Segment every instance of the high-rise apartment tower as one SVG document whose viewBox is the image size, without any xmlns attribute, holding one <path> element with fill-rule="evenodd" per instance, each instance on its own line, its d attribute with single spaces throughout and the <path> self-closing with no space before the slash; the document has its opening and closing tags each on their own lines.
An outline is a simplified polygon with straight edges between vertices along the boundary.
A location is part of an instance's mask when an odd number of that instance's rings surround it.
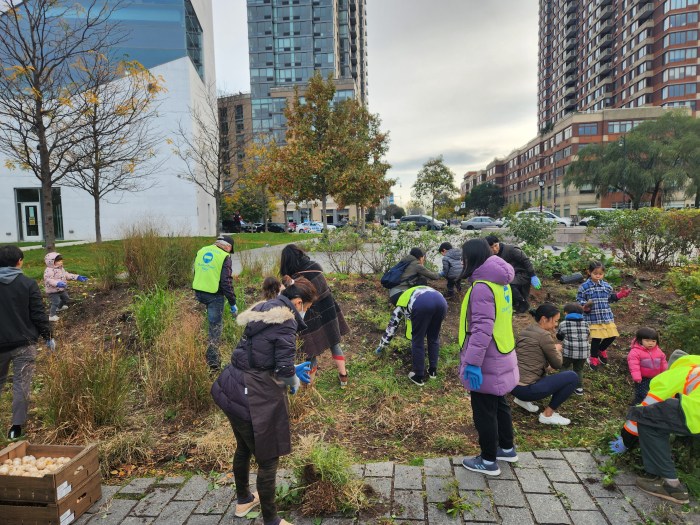
<svg viewBox="0 0 700 525">
<path fill-rule="evenodd" d="M 366 102 L 367 97 L 366 32 L 366 0 L 247 0 L 252 114 L 253 133 L 258 134 L 270 134 L 283 141 L 285 120 L 283 109 L 295 86 L 303 86 L 318 69 L 325 78 L 331 75 L 336 81 L 337 99 L 354 98 Z"/>
<path fill-rule="evenodd" d="M 607 108 L 633 108 L 645 106 L 688 106 L 694 113 L 697 109 L 699 0 L 539 0 L 538 128 L 545 132 L 570 113 L 595 111 Z"/>
</svg>

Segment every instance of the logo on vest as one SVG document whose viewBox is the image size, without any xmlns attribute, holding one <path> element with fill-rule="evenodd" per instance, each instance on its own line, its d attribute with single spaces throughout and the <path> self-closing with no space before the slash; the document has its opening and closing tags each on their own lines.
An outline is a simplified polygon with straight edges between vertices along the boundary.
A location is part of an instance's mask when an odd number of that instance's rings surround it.
<svg viewBox="0 0 700 525">
<path fill-rule="evenodd" d="M 203 259 L 204 263 L 208 264 L 211 263 L 214 257 L 213 253 L 209 252 L 207 252 L 203 255 Z"/>
<path fill-rule="evenodd" d="M 503 287 L 504 293 L 504 297 L 507 303 L 510 303 L 511 298 L 509 292 L 509 288 L 507 285 Z"/>
</svg>

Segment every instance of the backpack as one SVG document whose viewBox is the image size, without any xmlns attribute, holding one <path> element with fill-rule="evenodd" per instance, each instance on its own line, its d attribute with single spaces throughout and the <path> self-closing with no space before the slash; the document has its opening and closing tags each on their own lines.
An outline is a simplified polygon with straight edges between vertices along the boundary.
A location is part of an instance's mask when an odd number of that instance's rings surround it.
<svg viewBox="0 0 700 525">
<path fill-rule="evenodd" d="M 398 286 L 403 283 L 401 277 L 407 267 L 412 261 L 407 261 L 403 262 L 400 262 L 395 265 L 385 272 L 380 281 L 383 287 L 390 289 Z"/>
</svg>

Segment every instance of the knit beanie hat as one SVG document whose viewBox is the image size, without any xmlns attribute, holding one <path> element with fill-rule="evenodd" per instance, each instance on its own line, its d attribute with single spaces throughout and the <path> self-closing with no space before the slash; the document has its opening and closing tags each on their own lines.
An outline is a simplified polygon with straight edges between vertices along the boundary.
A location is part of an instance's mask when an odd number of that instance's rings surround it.
<svg viewBox="0 0 700 525">
<path fill-rule="evenodd" d="M 233 238 L 228 235 L 220 235 L 215 242 L 215 245 L 222 249 L 226 250 L 230 248 L 230 253 L 234 252 L 233 248 L 234 244 Z"/>
<path fill-rule="evenodd" d="M 687 353 L 679 349 L 675 349 L 672 353 L 668 360 L 668 363 L 669 367 L 678 359 L 681 357 L 688 355 Z"/>
</svg>

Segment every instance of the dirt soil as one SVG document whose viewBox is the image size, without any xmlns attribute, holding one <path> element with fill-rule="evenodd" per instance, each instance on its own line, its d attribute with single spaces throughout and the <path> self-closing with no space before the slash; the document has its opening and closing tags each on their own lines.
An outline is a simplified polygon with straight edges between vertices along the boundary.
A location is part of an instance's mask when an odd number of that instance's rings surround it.
<svg viewBox="0 0 700 525">
<path fill-rule="evenodd" d="M 352 330 L 344 340 L 351 385 L 345 390 L 339 389 L 334 364 L 328 351 L 321 357 L 319 377 L 315 387 L 305 389 L 291 400 L 292 430 L 294 441 L 302 434 L 318 433 L 327 441 L 342 444 L 359 461 L 379 460 L 418 461 L 425 457 L 474 453 L 478 447 L 468 399 L 457 377 L 458 358 L 457 329 L 461 298 L 451 299 L 441 338 L 441 361 L 438 379 L 430 381 L 422 390 L 405 378 L 410 369 L 410 344 L 398 334 L 389 354 L 379 359 L 374 353 L 392 308 L 376 277 L 329 275 L 329 282 Z M 536 417 L 514 406 L 513 413 L 517 444 L 520 450 L 565 446 L 587 446 L 601 442 L 623 421 L 632 390 L 625 358 L 630 339 L 637 327 L 645 325 L 662 329 L 667 311 L 679 300 L 659 273 L 638 273 L 624 275 L 624 283 L 633 287 L 631 296 L 613 306 L 620 337 L 612 348 L 610 365 L 601 372 L 585 371 L 585 396 L 569 399 L 559 412 L 573 420 L 568 428 L 544 428 L 536 422 Z M 162 474 L 184 470 L 221 471 L 229 467 L 233 440 L 228 423 L 213 406 L 208 413 L 178 413 L 174 416 L 149 407 L 134 407 L 133 426 L 119 432 L 137 431 L 146 422 L 153 431 L 151 447 L 139 460 L 106 467 L 113 477 L 121 477 L 133 474 Z M 90 292 L 74 297 L 75 303 L 62 317 L 57 329 L 57 340 L 64 344 L 87 333 L 106 347 L 120 340 L 131 352 L 138 353 L 137 332 L 130 308 L 135 292 L 123 287 L 109 292 Z M 544 280 L 543 289 L 532 293 L 533 305 L 549 300 L 559 305 L 574 299 L 578 285 L 561 285 L 553 280 Z M 30 441 L 68 443 L 43 426 L 36 406 L 32 412 L 27 430 Z M 116 433 L 107 430 L 91 436 L 77 435 L 67 441 L 77 443 L 102 440 Z M 514 318 L 515 333 L 532 321 L 530 316 L 522 315 Z M 252 286 L 245 289 L 246 302 L 250 304 L 258 289 Z M 200 443 L 203 437 L 218 442 L 204 451 Z M 0 406 L 9 414 L 9 396 L 6 391 Z M 187 300 L 183 307 L 196 308 L 194 301 Z M 444 292 L 444 281 L 438 281 L 436 288 Z"/>
</svg>

